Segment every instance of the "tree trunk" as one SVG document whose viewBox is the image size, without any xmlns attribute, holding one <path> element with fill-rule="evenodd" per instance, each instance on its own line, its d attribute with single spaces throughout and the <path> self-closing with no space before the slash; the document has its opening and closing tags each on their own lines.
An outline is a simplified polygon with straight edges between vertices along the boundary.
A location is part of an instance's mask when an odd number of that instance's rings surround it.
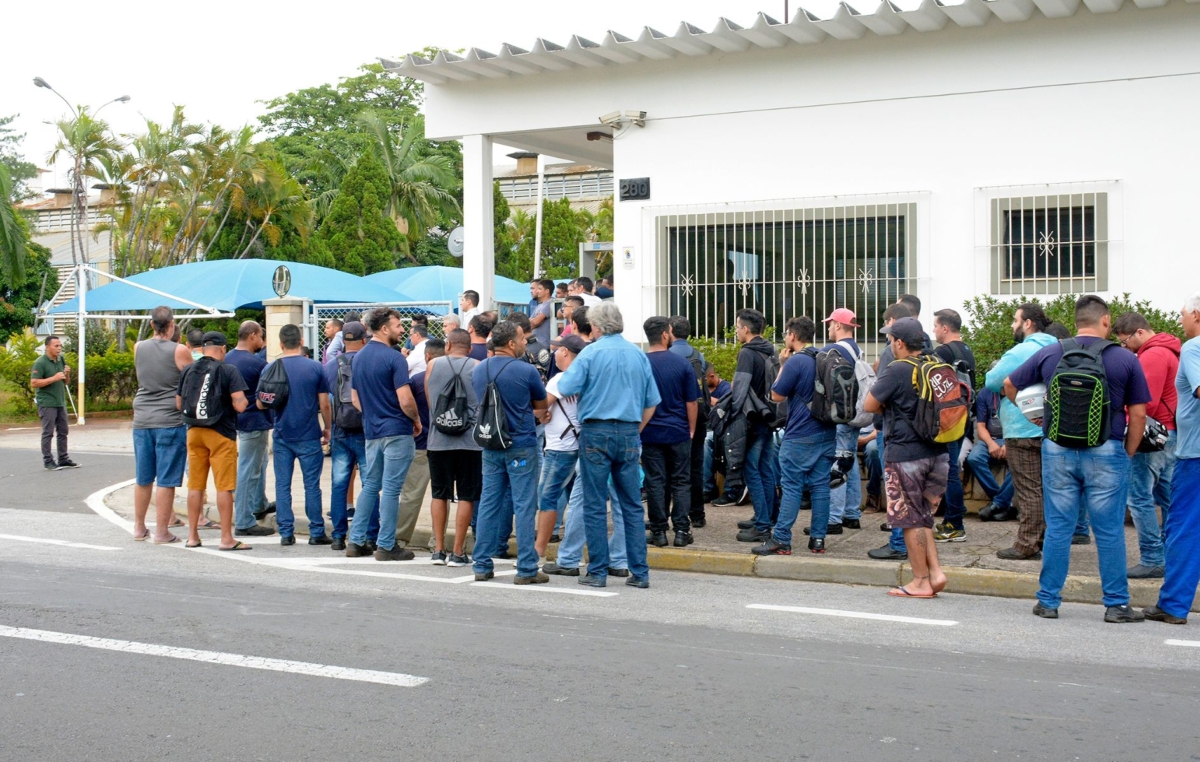
<svg viewBox="0 0 1200 762">
<path fill-rule="evenodd" d="M 268 212 L 257 228 L 254 235 L 243 251 L 237 258 L 240 259 L 244 258 L 259 236 L 265 226 L 269 223 L 272 213 Z"/>
</svg>

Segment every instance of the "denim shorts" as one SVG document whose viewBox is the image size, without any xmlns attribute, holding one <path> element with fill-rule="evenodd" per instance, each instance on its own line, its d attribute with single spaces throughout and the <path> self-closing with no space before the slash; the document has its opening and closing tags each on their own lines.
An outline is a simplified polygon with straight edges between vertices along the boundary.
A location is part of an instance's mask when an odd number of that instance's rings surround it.
<svg viewBox="0 0 1200 762">
<path fill-rule="evenodd" d="M 157 483 L 159 487 L 176 488 L 182 486 L 186 460 L 186 426 L 138 429 L 133 430 L 136 478 L 136 485 L 147 486 Z"/>
</svg>

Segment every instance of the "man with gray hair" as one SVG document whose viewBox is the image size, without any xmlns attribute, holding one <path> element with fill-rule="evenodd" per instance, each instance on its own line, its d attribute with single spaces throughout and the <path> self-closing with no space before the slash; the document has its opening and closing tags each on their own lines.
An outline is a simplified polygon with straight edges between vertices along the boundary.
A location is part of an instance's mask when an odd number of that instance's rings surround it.
<svg viewBox="0 0 1200 762">
<path fill-rule="evenodd" d="M 442 317 L 443 336 L 448 336 L 451 331 L 460 329 L 462 326 L 459 316 L 453 313 L 450 313 Z"/>
<path fill-rule="evenodd" d="M 588 309 L 587 314 L 595 340 L 583 349 L 559 382 L 559 391 L 564 396 L 579 395 L 578 418 L 582 421 L 580 447 L 588 456 L 580 459 L 580 472 L 585 498 L 583 506 L 589 557 L 588 573 L 578 579 L 580 584 L 596 587 L 606 586 L 609 566 L 608 536 L 605 503 L 609 478 L 612 478 L 618 499 L 614 504 L 614 522 L 623 521 L 630 575 L 625 584 L 640 588 L 649 588 L 649 580 L 643 510 L 641 505 L 638 464 L 640 447 L 640 432 L 651 419 L 661 399 L 648 358 L 638 347 L 620 335 L 624 328 L 621 312 L 615 304 L 607 302 Z"/>
</svg>

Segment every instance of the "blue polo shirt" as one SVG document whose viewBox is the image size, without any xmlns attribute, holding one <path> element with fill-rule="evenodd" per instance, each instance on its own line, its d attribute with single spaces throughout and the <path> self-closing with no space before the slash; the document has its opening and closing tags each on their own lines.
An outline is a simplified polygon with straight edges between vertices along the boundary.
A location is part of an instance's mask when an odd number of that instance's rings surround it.
<svg viewBox="0 0 1200 762">
<path fill-rule="evenodd" d="M 407 361 L 400 352 L 380 341 L 372 340 L 354 356 L 352 368 L 352 388 L 357 392 L 363 415 L 365 439 L 375 439 L 399 436 L 413 436 L 412 420 L 401 409 L 397 396 L 397 391 L 410 383 Z"/>
<path fill-rule="evenodd" d="M 289 389 L 288 401 L 283 410 L 276 413 L 274 436 L 282 441 L 293 442 L 307 441 L 322 438 L 322 429 L 318 417 L 320 410 L 319 395 L 329 391 L 321 364 L 304 356 L 289 356 L 279 358 L 287 372 Z"/>
<path fill-rule="evenodd" d="M 657 389 L 661 399 L 653 416 L 641 433 L 641 442 L 648 444 L 676 444 L 690 440 L 687 405 L 699 398 L 699 388 L 691 362 L 670 351 L 660 351 L 647 354 Z"/>
<path fill-rule="evenodd" d="M 495 383 L 500 397 L 513 447 L 533 447 L 537 445 L 536 422 L 533 415 L 532 401 L 546 399 L 546 390 L 539 373 L 532 364 L 504 355 L 497 355 L 479 363 L 471 373 L 471 382 L 482 409 L 487 383 Z"/>
<path fill-rule="evenodd" d="M 658 405 L 661 399 L 647 356 L 637 347 L 620 335 L 604 335 L 583 349 L 567 371 L 560 375 L 559 389 L 563 396 L 579 396 L 578 420 L 585 423 L 589 420 L 611 420 L 641 423 L 643 410 Z"/>
<path fill-rule="evenodd" d="M 824 425 L 813 418 L 808 406 L 812 399 L 816 378 L 816 359 L 804 352 L 799 352 L 789 357 L 782 367 L 772 388 L 773 392 L 788 399 L 788 416 L 784 436 L 785 441 L 815 436 L 831 431 L 835 427 Z"/>
<path fill-rule="evenodd" d="M 422 428 L 421 434 L 415 437 L 415 450 L 426 450 L 430 424 L 430 417 L 425 384 L 426 372 L 422 371 L 410 378 L 410 386 L 418 408 L 418 413 Z"/>
</svg>

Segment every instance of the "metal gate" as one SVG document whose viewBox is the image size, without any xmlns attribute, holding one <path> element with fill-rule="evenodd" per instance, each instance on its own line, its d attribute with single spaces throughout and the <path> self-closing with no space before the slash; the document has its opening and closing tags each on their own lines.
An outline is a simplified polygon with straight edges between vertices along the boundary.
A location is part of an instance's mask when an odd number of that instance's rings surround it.
<svg viewBox="0 0 1200 762">
<path fill-rule="evenodd" d="M 306 338 L 306 345 L 314 348 L 315 355 L 318 359 L 322 357 L 330 339 L 326 338 L 324 331 L 326 325 L 330 320 L 337 319 L 345 321 L 346 315 L 351 312 L 364 313 L 369 310 L 383 306 L 399 311 L 406 330 L 411 326 L 413 316 L 422 315 L 428 316 L 430 337 L 445 338 L 440 317 L 454 312 L 454 304 L 450 302 L 432 302 L 397 302 L 384 305 L 374 303 L 308 304 L 306 323 L 303 327 Z"/>
</svg>

